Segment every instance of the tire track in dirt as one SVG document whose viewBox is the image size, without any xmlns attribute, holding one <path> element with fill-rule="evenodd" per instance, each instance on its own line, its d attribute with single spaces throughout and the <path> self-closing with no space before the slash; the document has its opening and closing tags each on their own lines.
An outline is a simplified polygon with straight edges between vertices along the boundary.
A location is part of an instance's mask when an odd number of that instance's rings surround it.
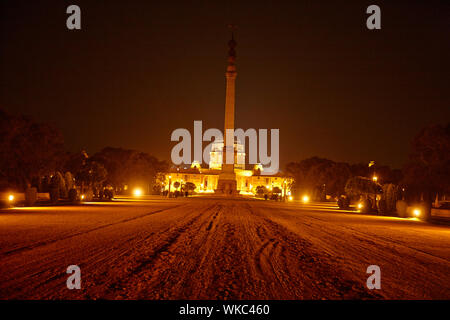
<svg viewBox="0 0 450 320">
<path fill-rule="evenodd" d="M 129 298 L 129 292 L 135 292 L 136 288 L 138 292 L 143 288 L 143 278 L 145 278 L 146 286 L 152 283 L 152 278 L 155 278 L 154 272 L 161 274 L 172 271 L 171 266 L 166 265 L 167 259 L 171 256 L 174 248 L 180 247 L 181 240 L 188 232 L 203 216 L 207 212 L 217 208 L 218 204 L 212 204 L 201 210 L 191 219 L 180 226 L 170 227 L 158 233 L 157 237 L 158 245 L 152 249 L 146 249 L 148 253 L 141 253 L 141 257 L 133 262 L 134 266 L 128 269 L 126 273 L 121 275 L 119 279 L 109 284 L 105 293 L 107 295 L 115 294 L 115 298 Z M 211 221 L 203 222 L 202 226 L 209 222 L 207 229 L 211 230 L 213 221 L 217 216 L 217 211 Z M 161 268 L 169 268 L 165 271 Z M 128 289 L 133 288 L 133 290 Z"/>
<path fill-rule="evenodd" d="M 278 215 L 274 215 L 269 211 L 263 209 L 264 215 L 270 217 L 296 234 L 303 231 L 305 236 L 314 243 L 315 251 L 319 250 L 328 253 L 327 257 L 331 265 L 335 265 L 351 278 L 357 281 L 360 277 L 362 283 L 367 277 L 365 271 L 368 266 L 374 264 L 379 265 L 383 271 L 383 289 L 377 292 L 385 299 L 407 298 L 422 299 L 445 297 L 449 295 L 449 288 L 441 285 L 443 284 L 439 281 L 449 273 L 444 269 L 449 265 L 447 260 L 433 254 L 422 254 L 424 250 L 416 250 L 408 245 L 403 246 L 401 242 L 396 240 L 391 241 L 385 236 L 386 232 L 379 232 L 379 230 L 356 229 L 343 224 L 342 220 L 320 219 L 310 213 L 301 215 L 289 208 L 281 208 Z M 424 281 L 425 274 L 428 280 Z M 409 265 L 405 269 L 405 264 Z M 430 270 L 433 271 L 427 275 Z"/>
<path fill-rule="evenodd" d="M 283 298 L 305 299 L 326 298 L 332 299 L 351 298 L 375 298 L 380 297 L 377 293 L 370 292 L 364 287 L 365 283 L 360 283 L 350 279 L 346 279 L 345 274 L 334 265 L 328 263 L 329 257 L 325 254 L 320 254 L 312 249 L 312 244 L 308 241 L 291 232 L 283 226 L 262 215 L 247 204 L 247 208 L 255 218 L 262 220 L 263 227 L 257 231 L 262 244 L 255 257 L 255 265 L 262 278 L 271 278 L 277 281 L 277 290 Z"/>
<path fill-rule="evenodd" d="M 215 242 L 215 238 L 220 234 L 217 229 L 219 225 L 220 216 L 223 212 L 223 207 L 220 203 L 216 203 L 211 209 L 211 214 L 207 210 L 203 212 L 203 220 L 199 220 L 198 225 L 191 225 L 191 232 L 187 232 L 183 234 L 178 243 L 173 246 L 166 256 L 166 261 L 161 260 L 154 264 L 159 273 L 152 275 L 149 282 L 151 292 L 147 289 L 138 293 L 138 298 L 167 299 L 194 299 L 199 295 L 199 291 L 203 290 L 203 285 L 211 275 L 209 271 L 205 273 L 202 268 L 208 261 L 212 247 L 210 244 Z M 170 290 L 168 290 L 167 284 L 170 284 Z"/>
<path fill-rule="evenodd" d="M 39 292 L 39 297 L 62 298 L 60 292 L 67 292 L 65 289 L 65 279 L 67 275 L 64 268 L 69 264 L 63 264 L 63 268 L 58 264 L 55 266 L 54 260 L 57 260 L 60 255 L 64 256 L 64 252 L 58 252 L 57 255 L 51 255 L 51 260 L 46 259 L 38 262 L 40 271 L 27 274 L 27 278 L 40 279 L 27 285 L 23 293 L 20 292 L 17 279 L 3 279 L 1 285 L 6 290 L 7 283 L 11 282 L 16 282 L 17 288 L 11 288 L 7 290 L 14 290 L 16 296 L 26 298 L 26 292 Z M 81 261 L 77 263 L 83 271 L 84 275 L 88 274 L 93 275 L 98 274 L 94 267 L 103 265 L 101 264 L 111 265 L 111 259 L 114 261 L 120 261 L 121 257 L 129 256 L 133 254 L 133 246 L 128 247 L 126 243 L 121 242 L 115 249 L 111 248 L 107 252 L 104 248 L 94 247 L 93 253 L 80 260 L 74 257 L 69 260 L 74 261 Z M 116 228 L 123 224 L 135 221 L 156 214 L 169 212 L 174 209 L 184 206 L 189 207 L 186 203 L 154 211 L 103 226 L 91 229 L 78 235 L 81 237 L 89 235 L 93 236 L 94 232 L 102 230 L 107 230 L 106 227 Z M 81 291 L 76 290 L 77 294 L 70 294 L 71 298 L 83 298 L 93 284 L 83 276 L 83 287 Z M 130 243 L 138 241 L 141 242 L 147 240 L 156 234 L 152 232 L 144 238 L 139 239 L 133 234 L 124 240 Z M 35 255 L 33 250 L 42 250 L 46 247 L 42 245 L 19 254 L 31 254 L 34 260 Z M 73 236 L 66 239 L 60 239 L 51 243 L 46 244 L 48 247 L 64 240 L 70 240 Z M 157 234 L 168 232 L 170 227 Z M 105 283 L 102 279 L 99 283 Z M 14 255 L 8 258 L 17 257 Z M 28 268 L 25 264 L 21 269 L 25 267 Z M 117 251 L 121 251 L 120 255 Z M 46 287 L 47 283 L 50 286 Z"/>
<path fill-rule="evenodd" d="M 13 249 L 14 250 L 5 251 L 0 253 L 0 260 L 4 258 L 13 254 L 22 252 L 55 243 L 61 241 L 84 235 L 93 232 L 106 228 L 120 224 L 132 221 L 139 219 L 158 213 L 177 208 L 182 206 L 186 204 L 182 204 L 180 205 L 173 206 L 166 208 L 157 210 L 136 216 L 100 226 L 87 230 L 81 232 L 77 232 L 67 236 L 45 241 L 37 242 L 32 245 Z"/>
<path fill-rule="evenodd" d="M 360 262 L 367 260 L 366 265 L 375 264 L 380 266 L 383 270 L 384 275 L 390 274 L 389 278 L 384 277 L 384 287 L 383 291 L 396 292 L 395 295 L 385 293 L 385 298 L 404 297 L 436 298 L 443 297 L 448 297 L 450 294 L 450 287 L 442 284 L 441 277 L 437 277 L 432 274 L 428 276 L 427 286 L 418 289 L 411 285 L 415 282 L 421 282 L 425 273 L 423 266 L 425 264 L 431 269 L 438 273 L 447 274 L 450 267 L 449 260 L 425 251 L 412 247 L 394 239 L 379 235 L 372 232 L 367 232 L 336 223 L 333 230 L 329 226 L 317 225 L 313 225 L 312 228 L 316 229 L 320 228 L 321 233 L 340 241 L 348 240 L 349 233 L 352 239 L 352 246 L 347 248 L 346 254 L 352 253 L 358 257 Z M 341 228 L 346 232 L 339 235 L 336 234 L 336 227 Z M 406 260 L 411 266 L 406 270 L 402 270 Z M 370 253 L 370 259 L 365 255 L 360 256 L 364 252 Z M 428 290 L 430 286 L 435 288 L 432 290 Z"/>
</svg>

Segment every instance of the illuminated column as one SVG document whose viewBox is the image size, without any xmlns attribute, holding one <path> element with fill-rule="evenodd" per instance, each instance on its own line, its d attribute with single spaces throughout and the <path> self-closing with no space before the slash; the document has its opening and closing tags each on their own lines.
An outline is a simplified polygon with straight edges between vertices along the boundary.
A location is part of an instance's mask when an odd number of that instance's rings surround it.
<svg viewBox="0 0 450 320">
<path fill-rule="evenodd" d="M 226 90 L 224 132 L 224 146 L 222 171 L 227 172 L 234 172 L 234 164 L 227 164 L 227 153 L 233 153 L 233 160 L 234 158 L 234 134 L 232 140 L 228 142 L 226 135 L 227 130 L 234 130 L 235 110 L 235 80 L 237 75 L 236 70 L 235 62 L 236 58 L 236 53 L 235 51 L 236 43 L 232 34 L 232 39 L 228 42 L 229 48 L 228 63 L 226 75 Z"/>
<path fill-rule="evenodd" d="M 224 129 L 224 147 L 222 155 L 222 169 L 219 175 L 216 192 L 231 195 L 237 194 L 237 182 L 234 170 L 234 163 L 233 163 L 227 163 L 227 154 L 231 153 L 233 161 L 234 162 L 234 156 L 235 152 L 234 147 L 234 133 L 228 140 L 227 135 L 227 130 L 234 130 L 235 104 L 235 92 L 236 66 L 235 67 L 236 53 L 235 51 L 236 43 L 232 32 L 232 37 L 228 44 L 229 48 L 228 57 L 228 64 L 226 74 L 226 95 L 225 106 Z"/>
</svg>

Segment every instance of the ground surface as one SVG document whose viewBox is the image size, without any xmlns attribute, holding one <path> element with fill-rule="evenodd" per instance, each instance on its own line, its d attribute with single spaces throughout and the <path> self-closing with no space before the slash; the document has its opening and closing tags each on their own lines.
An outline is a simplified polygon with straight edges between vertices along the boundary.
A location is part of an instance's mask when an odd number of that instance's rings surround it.
<svg viewBox="0 0 450 320">
<path fill-rule="evenodd" d="M 403 219 L 371 216 L 339 211 L 333 205 L 291 203 L 287 204 L 256 200 L 235 200 L 199 198 L 169 200 L 160 198 L 145 200 L 89 204 L 73 207 L 21 208 L 0 211 L 0 298 L 116 299 L 344 299 L 354 298 L 421 299 L 450 299 L 450 227 Z M 81 266 L 82 290 L 67 290 L 66 285 L 66 267 L 73 264 Z M 368 290 L 366 285 L 368 265 L 378 265 L 381 269 L 381 290 Z"/>
</svg>

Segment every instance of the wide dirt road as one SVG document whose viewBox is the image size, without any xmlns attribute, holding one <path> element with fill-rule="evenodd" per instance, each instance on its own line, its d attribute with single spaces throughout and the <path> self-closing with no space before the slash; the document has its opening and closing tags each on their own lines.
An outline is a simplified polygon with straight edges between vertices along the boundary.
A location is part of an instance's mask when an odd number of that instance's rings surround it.
<svg viewBox="0 0 450 320">
<path fill-rule="evenodd" d="M 321 204 L 278 203 L 258 200 L 199 198 L 170 200 L 155 198 L 143 201 L 129 201 L 106 203 L 92 203 L 76 207 L 23 208 L 0 211 L 0 298 L 9 299 L 269 299 L 450 299 L 450 227 L 397 218 L 370 216 L 338 211 L 335 207 Z M 66 267 L 77 264 L 81 268 L 82 290 L 66 289 Z M 366 286 L 368 265 L 378 265 L 381 269 L 381 290 L 369 290 Z"/>
</svg>

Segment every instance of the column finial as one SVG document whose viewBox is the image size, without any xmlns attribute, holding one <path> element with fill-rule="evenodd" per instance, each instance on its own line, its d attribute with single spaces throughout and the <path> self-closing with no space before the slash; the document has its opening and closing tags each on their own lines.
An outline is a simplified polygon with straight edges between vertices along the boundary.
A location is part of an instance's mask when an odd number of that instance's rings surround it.
<svg viewBox="0 0 450 320">
<path fill-rule="evenodd" d="M 231 33 L 231 39 L 228 43 L 229 50 L 228 53 L 228 59 L 229 65 L 234 65 L 236 60 L 236 52 L 235 47 L 236 49 L 237 44 L 234 38 L 234 32 L 237 28 L 237 26 L 233 24 L 229 24 L 228 27 L 230 29 Z"/>
</svg>

